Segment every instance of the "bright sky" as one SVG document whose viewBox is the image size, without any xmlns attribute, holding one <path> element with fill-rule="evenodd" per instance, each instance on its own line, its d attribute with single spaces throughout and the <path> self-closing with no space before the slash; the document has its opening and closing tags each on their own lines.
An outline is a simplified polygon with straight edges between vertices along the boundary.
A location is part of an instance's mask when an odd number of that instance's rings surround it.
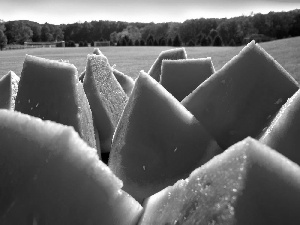
<svg viewBox="0 0 300 225">
<path fill-rule="evenodd" d="M 14 20 L 29 20 L 37 22 L 41 24 L 47 22 L 52 24 L 56 24 L 80 22 L 96 20 L 105 20 L 135 22 L 182 22 L 187 19 L 206 18 L 212 18 L 233 17 L 243 15 L 250 15 L 251 12 L 258 13 L 267 13 L 270 11 L 287 11 L 295 9 L 300 9 L 300 0 L 216 0 L 124 0 L 57 0 L 1 0 L 0 7 L 0 18 L 5 21 Z"/>
</svg>

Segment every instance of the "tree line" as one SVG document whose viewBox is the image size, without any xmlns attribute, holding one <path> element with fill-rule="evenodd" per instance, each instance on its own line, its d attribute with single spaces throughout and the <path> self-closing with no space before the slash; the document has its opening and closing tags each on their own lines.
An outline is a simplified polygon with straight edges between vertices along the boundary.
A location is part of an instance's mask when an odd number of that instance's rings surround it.
<svg viewBox="0 0 300 225">
<path fill-rule="evenodd" d="M 26 20 L 8 21 L 7 22 L 0 20 L 0 48 L 2 49 L 7 44 L 23 44 L 27 41 L 40 42 L 65 41 L 67 46 L 73 47 L 77 43 L 81 46 L 93 45 L 94 41 L 110 41 L 110 45 L 125 46 L 141 45 L 154 46 L 161 46 L 165 45 L 178 46 L 208 46 L 212 45 L 217 46 L 235 46 L 242 45 L 253 39 L 259 42 L 285 38 L 289 37 L 300 36 L 300 8 L 286 12 L 270 12 L 267 14 L 252 14 L 248 16 L 242 16 L 231 18 L 211 18 L 207 19 L 203 18 L 187 20 L 182 23 L 171 22 L 165 23 L 133 23 L 118 21 L 95 21 L 79 23 L 55 25 L 46 23 L 42 24 Z"/>
</svg>

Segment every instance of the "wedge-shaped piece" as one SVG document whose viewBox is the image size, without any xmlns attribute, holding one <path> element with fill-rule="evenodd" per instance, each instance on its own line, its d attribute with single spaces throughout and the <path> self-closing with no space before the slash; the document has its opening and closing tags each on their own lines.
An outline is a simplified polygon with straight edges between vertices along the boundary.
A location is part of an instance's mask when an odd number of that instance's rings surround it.
<svg viewBox="0 0 300 225">
<path fill-rule="evenodd" d="M 211 58 L 202 58 L 198 59 L 173 60 L 162 60 L 162 70 L 160 83 L 179 101 L 181 101 L 195 89 L 204 81 L 211 75 L 214 73 L 214 68 L 212 63 Z"/>
<path fill-rule="evenodd" d="M 77 79 L 77 70 L 74 65 L 68 63 L 55 61 L 33 56 L 27 55 L 24 62 L 19 85 L 18 93 L 16 99 L 15 110 L 26 114 L 41 118 L 41 119 L 54 121 L 65 125 L 72 126 L 91 147 L 96 147 L 92 115 L 87 98 L 84 92 L 82 84 Z"/>
<path fill-rule="evenodd" d="M 94 48 L 93 53 L 93 54 L 97 55 L 101 55 L 104 56 L 100 49 L 98 48 Z M 80 74 L 79 79 L 83 84 L 85 74 L 86 72 L 86 70 L 85 70 Z"/>
<path fill-rule="evenodd" d="M 119 82 L 127 96 L 131 96 L 130 95 L 134 86 L 134 80 L 130 77 L 121 72 L 116 69 L 113 69 L 113 73 L 117 80 Z"/>
<path fill-rule="evenodd" d="M 297 91 L 282 107 L 281 109 L 270 125 L 260 139 L 261 142 L 267 145 L 276 150 L 287 157 L 291 160 L 300 165 L 300 154 L 299 150 L 300 142 L 300 91 Z"/>
<path fill-rule="evenodd" d="M 49 121 L 44 121 L 40 119 L 16 112 L 0 110 L 0 184 L 0 224 L 5 225 L 17 224 L 22 225 L 34 224 L 77 225 L 88 224 L 92 225 L 105 224 L 117 225 L 122 224 L 135 225 L 143 208 L 130 196 L 121 190 L 122 183 L 98 157 L 96 150 L 88 146 L 78 135 L 73 128 Z"/>
<path fill-rule="evenodd" d="M 0 93 L 1 91 L 0 98 L 0 108 L 5 109 L 9 109 L 10 107 L 13 111 L 15 107 L 15 101 L 18 90 L 18 86 L 20 78 L 12 71 L 10 71 L 0 79 Z M 10 96 L 10 100 L 8 99 Z"/>
<path fill-rule="evenodd" d="M 90 104 L 94 119 L 96 127 L 98 130 L 100 142 L 101 150 L 103 152 L 109 152 L 111 148 L 112 137 L 128 99 L 126 94 L 113 74 L 112 69 L 110 66 L 106 57 L 102 55 L 88 55 L 87 59 L 86 74 L 84 80 L 84 89 L 87 95 Z"/>
<path fill-rule="evenodd" d="M 142 72 L 137 79 L 137 81 L 115 132 L 109 162 L 109 166 L 112 170 L 124 183 L 124 189 L 136 199 L 140 202 L 151 195 L 174 183 L 181 178 L 187 177 L 190 172 L 201 165 L 214 155 L 222 151 L 194 116 L 185 109 L 177 100 L 149 75 Z"/>
<path fill-rule="evenodd" d="M 205 127 L 217 141 L 222 148 L 226 148 L 248 136 L 256 137 L 261 134 L 262 130 L 270 123 L 271 117 L 275 115 L 288 98 L 292 96 L 298 89 L 298 83 L 267 53 L 259 46 L 252 41 L 236 56 L 231 60 L 222 68 L 204 82 L 192 93 L 181 102 Z"/>
<path fill-rule="evenodd" d="M 104 56 L 100 49 L 98 48 L 94 48 L 93 53 L 93 54 L 97 55 L 101 55 Z"/>
<path fill-rule="evenodd" d="M 300 167 L 292 162 L 282 155 L 266 146 L 253 139 L 249 138 L 231 147 L 223 153 L 215 157 L 203 166 L 192 172 L 188 179 L 179 181 L 173 186 L 165 189 L 149 198 L 144 204 L 144 214 L 141 219 L 139 225 L 170 224 L 176 224 L 185 225 L 189 224 L 242 225 L 265 225 L 300 224 L 300 216 L 299 212 L 300 202 Z"/>
<path fill-rule="evenodd" d="M 9 109 L 11 108 L 12 90 L 12 78 L 10 73 L 9 73 L 5 75 L 0 79 L 0 109 Z"/>
<path fill-rule="evenodd" d="M 161 52 L 158 57 L 153 64 L 148 72 L 149 75 L 159 82 L 161 78 L 161 71 L 162 61 L 167 59 L 171 60 L 186 59 L 187 57 L 186 52 L 184 48 L 176 48 L 174 49 L 166 50 Z"/>
<path fill-rule="evenodd" d="M 11 104 L 11 109 L 15 110 L 15 100 L 17 95 L 19 82 L 20 80 L 19 76 L 16 75 L 13 71 L 9 71 L 8 75 L 9 73 L 11 76 L 12 93 Z"/>
</svg>

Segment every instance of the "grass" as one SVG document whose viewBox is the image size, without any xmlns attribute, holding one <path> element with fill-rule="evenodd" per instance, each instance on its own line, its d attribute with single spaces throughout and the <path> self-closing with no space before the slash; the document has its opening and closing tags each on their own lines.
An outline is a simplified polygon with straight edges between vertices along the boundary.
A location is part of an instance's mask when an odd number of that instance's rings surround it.
<svg viewBox="0 0 300 225">
<path fill-rule="evenodd" d="M 0 77 L 5 74 L 10 70 L 14 71 L 17 75 L 21 74 L 24 58 L 26 54 L 38 56 L 50 59 L 59 59 L 68 60 L 77 67 L 79 74 L 85 69 L 86 58 L 87 54 L 91 54 L 93 51 L 93 47 L 83 47 L 81 48 L 50 48 L 28 49 L 20 49 L 0 52 Z M 111 65 L 115 65 L 118 70 L 134 78 L 138 76 L 140 70 L 144 70 L 147 72 L 161 51 L 173 48 L 171 47 L 104 47 L 100 48 L 105 56 L 106 55 Z M 260 45 L 272 56 L 300 83 L 300 37 L 286 39 L 264 43 Z M 237 47 L 185 47 L 188 58 L 196 58 L 211 57 L 215 68 L 217 71 L 219 69 L 234 56 L 237 55 L 243 46 Z"/>
</svg>

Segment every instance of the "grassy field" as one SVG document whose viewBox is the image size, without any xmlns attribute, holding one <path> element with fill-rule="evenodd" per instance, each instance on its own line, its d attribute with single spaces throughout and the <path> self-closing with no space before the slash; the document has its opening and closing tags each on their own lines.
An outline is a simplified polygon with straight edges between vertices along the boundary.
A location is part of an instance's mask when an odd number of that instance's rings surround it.
<svg viewBox="0 0 300 225">
<path fill-rule="evenodd" d="M 4 75 L 10 70 L 14 71 L 17 75 L 21 74 L 24 58 L 26 54 L 38 56 L 50 59 L 61 59 L 68 60 L 76 66 L 79 73 L 83 71 L 85 67 L 87 54 L 91 54 L 93 50 L 93 47 L 83 47 L 81 48 L 51 48 L 25 49 L 5 51 L 0 52 L 0 76 Z M 170 47 L 104 47 L 100 48 L 105 56 L 106 55 L 111 65 L 115 64 L 117 69 L 134 78 L 136 78 L 140 70 L 144 70 L 147 72 L 161 51 L 172 48 Z M 300 83 L 300 37 L 287 39 L 274 41 L 273 42 L 261 43 L 261 46 L 271 55 Z M 216 70 L 220 69 L 220 68 L 241 50 L 243 46 L 238 47 L 185 47 L 188 58 L 196 58 L 211 57 Z"/>
</svg>

